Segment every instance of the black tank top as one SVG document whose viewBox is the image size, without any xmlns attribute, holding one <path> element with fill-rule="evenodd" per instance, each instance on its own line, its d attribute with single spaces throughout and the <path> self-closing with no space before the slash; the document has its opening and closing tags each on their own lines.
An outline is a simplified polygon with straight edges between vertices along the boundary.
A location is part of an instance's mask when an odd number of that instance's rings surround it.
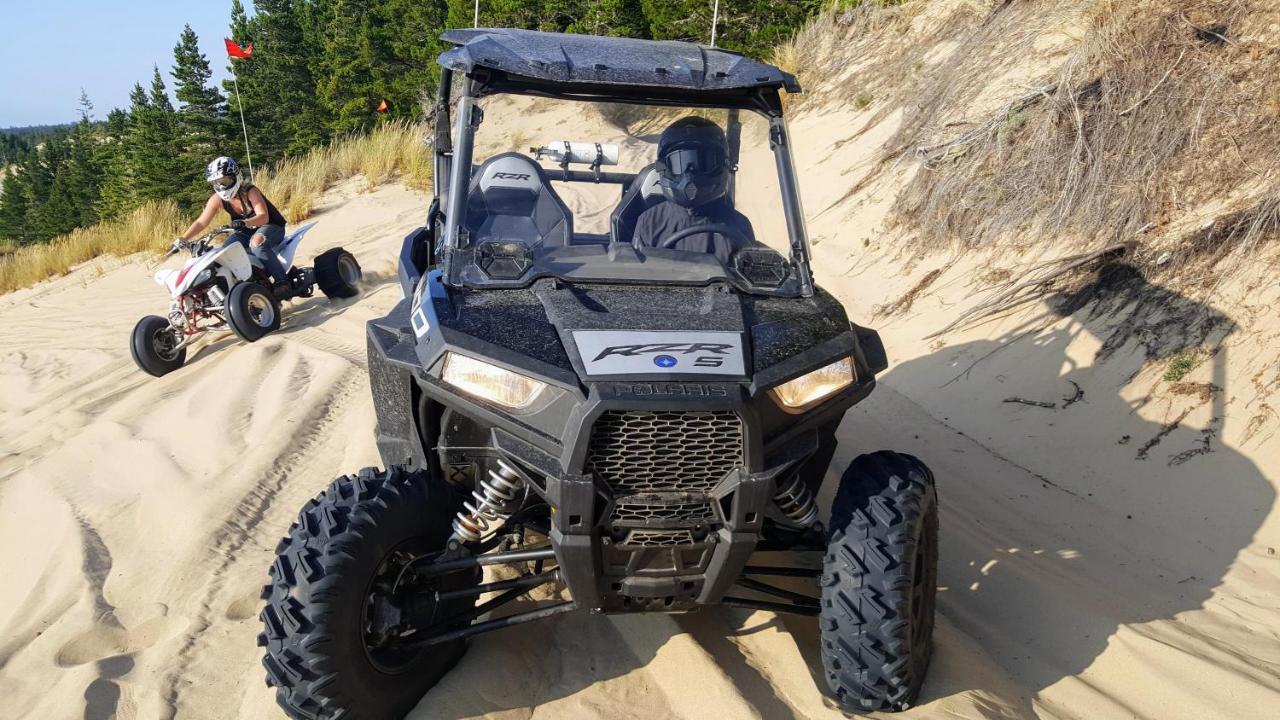
<svg viewBox="0 0 1280 720">
<path fill-rule="evenodd" d="M 253 210 L 252 204 L 248 199 L 248 191 L 254 186 L 250 185 L 241 189 L 239 196 L 245 209 L 244 213 L 236 213 L 228 200 L 221 200 L 223 208 L 233 220 L 248 220 L 256 214 Z M 286 224 L 284 217 L 265 195 L 262 196 L 268 207 L 268 225 L 277 225 L 283 228 Z"/>
</svg>

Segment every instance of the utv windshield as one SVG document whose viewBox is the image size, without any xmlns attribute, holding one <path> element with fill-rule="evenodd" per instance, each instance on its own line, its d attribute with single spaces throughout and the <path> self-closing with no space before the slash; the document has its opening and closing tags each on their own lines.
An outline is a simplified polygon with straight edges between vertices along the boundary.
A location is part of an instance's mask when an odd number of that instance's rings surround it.
<svg viewBox="0 0 1280 720">
<path fill-rule="evenodd" d="M 455 133 L 472 137 L 455 144 L 453 183 L 466 195 L 457 205 L 457 223 L 446 217 L 450 276 L 465 286 L 479 288 L 522 287 L 544 276 L 579 282 L 705 285 L 724 281 L 746 292 L 774 295 L 805 295 L 804 273 L 799 271 L 793 252 L 798 243 L 807 251 L 789 155 L 778 155 L 779 143 L 770 141 L 786 132 L 781 120 L 748 110 L 605 103 L 522 95 L 500 94 L 459 103 L 456 112 L 467 115 L 466 102 L 474 103 L 469 127 L 459 119 Z M 471 167 L 466 178 L 456 176 L 462 167 Z"/>
</svg>

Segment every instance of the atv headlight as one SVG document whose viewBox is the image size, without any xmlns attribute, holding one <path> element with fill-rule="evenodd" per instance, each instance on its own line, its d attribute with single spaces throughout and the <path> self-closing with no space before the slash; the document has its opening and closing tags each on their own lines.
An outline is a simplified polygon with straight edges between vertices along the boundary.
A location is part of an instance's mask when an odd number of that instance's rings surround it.
<svg viewBox="0 0 1280 720">
<path fill-rule="evenodd" d="M 527 408 L 547 386 L 543 383 L 525 376 L 470 357 L 450 352 L 446 354 L 442 375 L 444 381 L 472 396 L 510 408 Z"/>
<path fill-rule="evenodd" d="M 851 358 L 844 358 L 833 363 L 776 387 L 771 391 L 778 402 L 786 409 L 793 411 L 806 409 L 827 398 L 851 384 L 856 378 Z"/>
</svg>

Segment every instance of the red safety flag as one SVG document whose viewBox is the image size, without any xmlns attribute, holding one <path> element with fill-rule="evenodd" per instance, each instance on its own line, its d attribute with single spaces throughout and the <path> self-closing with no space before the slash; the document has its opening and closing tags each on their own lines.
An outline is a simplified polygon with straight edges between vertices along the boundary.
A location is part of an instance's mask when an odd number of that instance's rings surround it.
<svg viewBox="0 0 1280 720">
<path fill-rule="evenodd" d="M 240 47 L 234 40 L 227 38 L 225 40 L 227 55 L 231 58 L 235 58 L 246 59 L 251 57 L 253 52 L 253 44 L 251 43 L 244 48 Z"/>
<path fill-rule="evenodd" d="M 387 101 L 384 98 L 376 108 L 376 112 L 380 113 L 384 113 L 388 112 L 389 108 Z"/>
</svg>

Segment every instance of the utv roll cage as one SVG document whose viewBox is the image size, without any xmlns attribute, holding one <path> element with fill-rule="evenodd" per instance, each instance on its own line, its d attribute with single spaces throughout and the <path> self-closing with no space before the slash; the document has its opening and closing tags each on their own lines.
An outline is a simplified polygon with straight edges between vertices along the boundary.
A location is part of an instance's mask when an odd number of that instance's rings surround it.
<svg viewBox="0 0 1280 720">
<path fill-rule="evenodd" d="M 609 38 L 507 29 L 469 29 L 446 32 L 441 38 L 455 46 L 439 57 L 442 70 L 434 112 L 433 197 L 424 242 L 416 242 L 401 264 L 402 286 L 412 289 L 433 260 L 441 261 L 444 283 L 456 287 L 464 286 L 463 269 L 473 254 L 464 225 L 467 210 L 476 132 L 484 116 L 475 101 L 496 94 L 516 94 L 577 101 L 727 109 L 730 164 L 736 169 L 741 147 L 740 111 L 756 112 L 768 120 L 770 145 L 776 161 L 794 276 L 786 284 L 793 295 L 812 298 L 814 291 L 810 248 L 779 90 L 798 94 L 800 87 L 793 75 L 734 53 L 683 42 Z M 571 170 L 566 164 L 559 168 L 543 168 L 549 181 L 616 183 L 625 191 L 636 178 L 636 173 Z M 610 261 L 636 263 L 643 261 L 629 243 L 611 236 L 607 256 Z M 451 118 L 456 74 L 460 76 L 456 118 Z"/>
</svg>

